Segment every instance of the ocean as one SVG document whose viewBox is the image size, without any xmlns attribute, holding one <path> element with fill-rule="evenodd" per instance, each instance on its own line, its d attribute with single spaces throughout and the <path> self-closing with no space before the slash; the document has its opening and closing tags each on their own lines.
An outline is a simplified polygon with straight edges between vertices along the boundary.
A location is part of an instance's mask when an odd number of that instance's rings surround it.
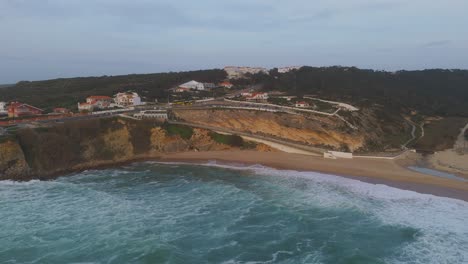
<svg viewBox="0 0 468 264">
<path fill-rule="evenodd" d="M 334 263 L 425 263 L 468 263 L 468 202 L 402 190 L 382 185 L 375 185 L 331 175 L 309 172 L 282 171 L 260 166 L 236 167 L 215 164 L 197 165 L 174 163 L 145 162 L 104 170 L 91 170 L 63 177 L 53 181 L 38 181 L 22 182 L 0 181 L 0 263 Z"/>
</svg>

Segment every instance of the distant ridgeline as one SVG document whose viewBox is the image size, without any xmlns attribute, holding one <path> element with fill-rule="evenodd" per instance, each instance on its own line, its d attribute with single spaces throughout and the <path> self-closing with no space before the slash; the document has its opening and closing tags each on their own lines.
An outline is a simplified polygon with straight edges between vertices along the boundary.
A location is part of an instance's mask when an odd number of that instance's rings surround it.
<svg viewBox="0 0 468 264">
<path fill-rule="evenodd" d="M 5 88 L 9 87 L 14 86 L 14 84 L 0 84 L 0 90 L 1 88 Z"/>
<path fill-rule="evenodd" d="M 263 84 L 265 90 L 273 90 L 286 91 L 291 94 L 306 95 L 314 95 L 323 98 L 348 102 L 364 108 L 374 106 L 382 106 L 386 111 L 397 112 L 415 110 L 425 115 L 460 116 L 468 116 L 468 70 L 445 70 L 437 69 L 431 70 L 390 72 L 358 69 L 354 67 L 303 67 L 298 70 L 280 73 L 275 68 L 268 73 L 246 74 L 247 79 L 231 80 L 236 84 Z M 167 98 L 168 89 L 186 81 L 195 80 L 202 82 L 219 82 L 227 77 L 226 72 L 222 70 L 205 70 L 175 73 L 139 74 L 128 75 L 61 79 L 31 82 L 20 82 L 12 87 L 0 89 L 0 98 L 4 101 L 18 100 L 43 108 L 73 106 L 91 94 L 112 95 L 122 90 L 131 89 L 138 93 L 148 101 L 156 99 Z"/>
<path fill-rule="evenodd" d="M 265 83 L 264 90 L 278 90 L 300 95 L 315 95 L 322 98 L 348 102 L 363 108 L 367 106 L 382 105 L 388 110 L 399 111 L 405 110 L 407 111 L 416 110 L 425 115 L 460 116 L 468 117 L 468 70 L 445 70 L 439 69 L 416 71 L 406 71 L 390 72 L 359 69 L 354 67 L 303 67 L 298 70 L 280 74 L 275 68 L 267 74 L 259 74 L 251 75 L 251 81 Z M 246 79 L 237 81 L 246 83 Z"/>
</svg>

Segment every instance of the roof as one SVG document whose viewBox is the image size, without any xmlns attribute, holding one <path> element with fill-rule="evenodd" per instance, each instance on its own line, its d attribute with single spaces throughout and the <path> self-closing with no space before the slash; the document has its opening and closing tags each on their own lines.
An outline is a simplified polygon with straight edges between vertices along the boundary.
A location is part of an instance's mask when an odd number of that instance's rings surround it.
<svg viewBox="0 0 468 264">
<path fill-rule="evenodd" d="M 193 85 L 198 85 L 203 83 L 201 83 L 193 80 L 188 82 L 187 82 L 180 85 L 178 86 Z"/>
<path fill-rule="evenodd" d="M 309 104 L 307 102 L 303 101 L 298 101 L 300 102 L 296 102 L 296 104 Z"/>
<path fill-rule="evenodd" d="M 45 110 L 29 105 L 30 104 L 28 104 L 17 102 L 12 102 L 11 104 L 10 102 L 9 108 L 15 108 L 23 106 L 25 106 L 29 108 L 33 108 L 42 112 Z"/>
<path fill-rule="evenodd" d="M 258 95 L 263 95 L 268 93 L 260 92 L 254 92 L 256 93 L 252 93 L 252 97 L 254 97 Z"/>
</svg>

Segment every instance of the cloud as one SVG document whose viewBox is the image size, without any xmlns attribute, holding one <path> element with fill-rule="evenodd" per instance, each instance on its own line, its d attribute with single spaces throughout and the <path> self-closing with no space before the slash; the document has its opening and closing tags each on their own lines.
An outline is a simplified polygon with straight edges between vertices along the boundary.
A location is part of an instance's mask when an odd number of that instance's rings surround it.
<svg viewBox="0 0 468 264">
<path fill-rule="evenodd" d="M 448 40 L 436 40 L 438 41 L 433 41 L 422 44 L 421 47 L 428 47 L 426 48 L 435 47 L 446 46 L 452 43 L 452 41 Z"/>
</svg>

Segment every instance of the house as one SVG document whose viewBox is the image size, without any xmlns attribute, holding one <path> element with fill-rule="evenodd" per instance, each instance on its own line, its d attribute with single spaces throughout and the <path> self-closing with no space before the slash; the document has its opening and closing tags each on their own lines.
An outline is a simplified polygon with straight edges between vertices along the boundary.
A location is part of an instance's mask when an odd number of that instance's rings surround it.
<svg viewBox="0 0 468 264">
<path fill-rule="evenodd" d="M 70 110 L 66 108 L 54 108 L 53 113 L 58 114 L 66 114 L 70 113 Z"/>
<path fill-rule="evenodd" d="M 93 104 L 99 103 L 104 104 L 109 103 L 107 104 L 111 104 L 113 100 L 111 97 L 107 96 L 90 96 L 86 98 L 86 103 Z"/>
<path fill-rule="evenodd" d="M 234 85 L 230 82 L 227 81 L 219 83 L 219 87 L 227 88 L 229 89 L 233 87 Z"/>
<path fill-rule="evenodd" d="M 0 115 L 6 115 L 7 113 L 6 107 L 6 103 L 4 102 L 0 102 Z"/>
<path fill-rule="evenodd" d="M 205 88 L 204 84 L 193 80 L 192 81 L 179 85 L 179 88 L 184 88 L 196 90 L 205 90 Z"/>
<path fill-rule="evenodd" d="M 217 88 L 216 84 L 212 83 L 203 83 L 204 88 L 210 90 L 208 89 L 212 89 Z"/>
<path fill-rule="evenodd" d="M 252 95 L 252 93 L 250 92 L 242 92 L 241 95 L 243 97 L 251 97 Z"/>
<path fill-rule="evenodd" d="M 176 89 L 174 91 L 177 93 L 188 92 L 192 89 L 180 87 L 176 87 L 178 88 L 174 88 Z"/>
<path fill-rule="evenodd" d="M 252 93 L 251 96 L 246 97 L 246 100 L 251 101 L 264 101 L 269 99 L 269 97 L 268 93 L 260 92 L 255 92 L 257 93 Z"/>
<path fill-rule="evenodd" d="M 141 105 L 141 99 L 139 95 L 137 93 L 133 92 L 124 92 L 122 93 L 117 93 L 114 98 L 115 103 L 120 106 L 126 107 L 128 106 L 132 106 Z"/>
<path fill-rule="evenodd" d="M 90 112 L 96 109 L 105 109 L 110 108 L 113 101 L 112 97 L 106 96 L 90 96 L 86 98 L 86 102 L 84 103 L 78 103 L 78 107 L 79 111 L 86 111 Z"/>
<path fill-rule="evenodd" d="M 88 112 L 92 112 L 94 109 L 94 105 L 89 103 L 78 103 L 78 110 L 81 112 L 85 111 Z"/>
<path fill-rule="evenodd" d="M 310 104 L 304 101 L 299 101 L 295 103 L 295 107 L 300 108 L 306 108 L 310 107 Z"/>
<path fill-rule="evenodd" d="M 12 102 L 8 107 L 8 116 L 11 117 L 31 116 L 34 115 L 40 115 L 45 111 L 41 109 L 30 105 L 18 102 Z"/>
</svg>

